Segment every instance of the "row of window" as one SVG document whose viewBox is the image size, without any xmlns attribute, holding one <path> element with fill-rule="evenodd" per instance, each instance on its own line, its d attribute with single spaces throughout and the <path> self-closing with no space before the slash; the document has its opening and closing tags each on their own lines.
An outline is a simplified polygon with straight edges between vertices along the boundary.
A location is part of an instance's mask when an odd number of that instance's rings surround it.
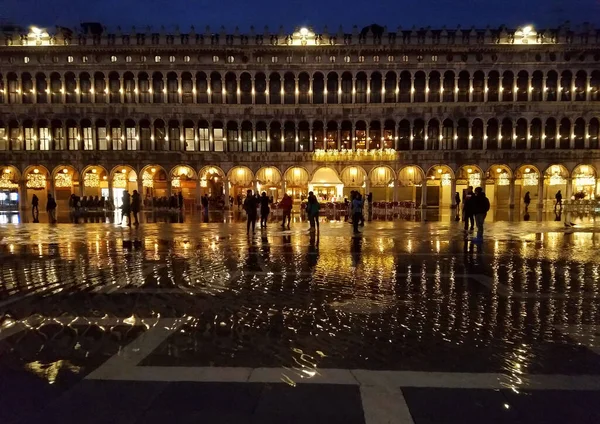
<svg viewBox="0 0 600 424">
<path fill-rule="evenodd" d="M 138 124 L 131 120 L 96 121 L 94 127 L 89 119 L 78 124 L 72 119 L 63 124 L 59 121 L 39 121 L 37 125 L 28 120 L 21 126 L 14 120 L 7 127 L 0 123 L 0 150 L 127 150 L 247 152 L 257 151 L 296 152 L 319 150 L 369 150 L 392 149 L 400 150 L 509 149 L 569 149 L 598 148 L 598 138 L 600 134 L 600 121 L 596 118 L 589 119 L 579 118 L 575 120 L 548 118 L 544 121 L 538 118 L 528 121 L 522 118 L 513 122 L 509 117 L 499 121 L 493 118 L 486 122 L 477 118 L 470 123 L 465 118 L 457 121 L 432 119 L 428 122 L 418 119 L 413 122 L 404 119 L 397 124 L 392 120 L 367 122 L 359 121 L 354 124 L 349 121 L 312 122 L 302 121 L 297 124 L 291 121 L 266 123 L 262 121 L 253 124 L 247 120 L 239 124 L 231 120 L 225 124 L 217 120 L 210 125 L 204 120 L 197 125 L 187 119 L 182 125 L 177 121 L 155 120 L 152 126 L 145 119 Z"/>
<path fill-rule="evenodd" d="M 396 62 L 397 56 L 393 55 L 389 55 L 382 57 L 379 55 L 368 56 L 360 55 L 344 55 L 341 60 L 345 63 L 364 63 L 369 60 L 374 63 L 383 62 L 384 58 L 390 63 Z M 412 56 L 406 55 L 399 56 L 399 60 L 404 63 L 409 63 L 411 58 L 415 61 L 419 63 L 426 61 L 434 62 L 438 62 L 438 54 L 430 55 L 417 54 Z M 225 60 L 228 64 L 238 63 L 248 63 L 250 59 L 246 56 L 238 57 L 231 55 L 222 56 L 218 55 L 212 55 L 212 63 L 218 63 Z M 174 55 L 164 56 L 156 55 L 151 59 L 156 63 L 161 63 L 165 61 L 172 63 L 180 61 L 187 63 L 191 63 L 191 56 L 185 55 L 179 58 Z M 309 56 L 293 56 L 289 55 L 285 57 L 285 63 L 292 63 L 296 60 L 302 63 L 310 63 Z M 122 57 L 111 55 L 110 60 L 113 64 L 122 61 L 129 63 L 134 62 L 134 58 L 129 55 Z M 464 53 L 456 56 L 460 62 L 469 62 L 469 54 Z M 312 57 L 312 63 L 323 63 L 323 56 L 316 55 Z M 473 56 L 477 62 L 482 62 L 485 56 L 481 53 L 477 53 Z M 148 56 L 141 55 L 136 58 L 137 62 L 144 63 L 148 61 Z M 80 63 L 90 63 L 90 56 L 84 55 L 80 57 Z M 264 63 L 266 59 L 262 56 L 254 56 L 255 63 Z M 549 53 L 547 59 L 553 63 L 557 58 L 556 53 Z M 327 60 L 331 63 L 336 63 L 339 57 L 335 55 L 330 55 Z M 456 59 L 454 54 L 447 54 L 445 57 L 447 62 L 452 62 Z M 270 56 L 270 63 L 279 63 L 281 57 L 277 56 Z M 75 63 L 75 57 L 71 55 L 66 56 L 66 63 Z M 566 53 L 562 56 L 564 61 L 570 61 L 572 57 L 570 53 Z M 541 54 L 535 54 L 535 62 L 540 62 L 544 59 Z M 579 61 L 585 61 L 587 56 L 580 53 L 577 57 Z M 61 59 L 57 56 L 52 56 L 52 63 L 59 63 Z M 31 59 L 29 56 L 23 56 L 23 63 L 30 63 Z M 490 59 L 494 62 L 498 60 L 498 54 L 492 54 Z M 594 61 L 600 61 L 600 53 L 593 56 Z M 96 63 L 101 62 L 103 58 L 100 56 L 94 57 Z M 10 56 L 9 63 L 16 63 L 16 58 Z M 198 57 L 198 62 L 204 62 L 204 58 L 202 56 Z"/>
</svg>

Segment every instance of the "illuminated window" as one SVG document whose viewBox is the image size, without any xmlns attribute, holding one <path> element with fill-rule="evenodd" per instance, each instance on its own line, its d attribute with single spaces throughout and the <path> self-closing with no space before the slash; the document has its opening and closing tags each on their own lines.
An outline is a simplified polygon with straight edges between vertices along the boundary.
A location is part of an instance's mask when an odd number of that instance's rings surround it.
<svg viewBox="0 0 600 424">
<path fill-rule="evenodd" d="M 213 56 L 212 61 L 213 59 L 213 63 L 217 63 L 219 60 L 219 56 Z"/>
<path fill-rule="evenodd" d="M 403 55 L 402 59 L 404 63 L 405 62 L 408 62 L 409 60 L 409 56 L 407 55 Z"/>
<path fill-rule="evenodd" d="M 113 55 L 112 57 L 111 55 L 111 62 L 117 62 L 117 57 Z"/>
<path fill-rule="evenodd" d="M 347 63 L 349 63 L 351 59 L 350 56 L 345 56 L 344 58 L 344 62 Z"/>
<path fill-rule="evenodd" d="M 57 63 L 59 62 L 59 58 L 55 56 L 52 58 L 53 63 Z"/>
<path fill-rule="evenodd" d="M 392 55 L 389 55 L 388 58 L 388 62 L 393 62 L 395 59 L 396 58 Z"/>
<path fill-rule="evenodd" d="M 29 57 L 25 56 L 27 57 L 24 57 L 24 63 L 29 63 L 29 59 L 30 61 Z"/>
<path fill-rule="evenodd" d="M 186 63 L 190 62 L 191 59 L 190 56 L 184 56 L 183 61 L 184 59 L 185 64 Z"/>
<path fill-rule="evenodd" d="M 141 56 L 140 58 L 140 62 L 145 62 L 147 61 L 147 57 L 145 56 Z"/>
<path fill-rule="evenodd" d="M 331 63 L 335 63 L 336 59 L 336 57 L 334 56 L 330 56 L 329 60 L 330 60 Z"/>
<path fill-rule="evenodd" d="M 322 61 L 322 56 L 315 56 L 315 62 L 317 63 L 321 63 Z"/>
<path fill-rule="evenodd" d="M 431 58 L 432 62 L 437 62 L 438 60 L 438 56 L 436 55 L 432 55 Z"/>
<path fill-rule="evenodd" d="M 373 62 L 378 62 L 380 61 L 380 57 L 378 55 L 374 55 L 376 56 L 373 56 Z"/>
<path fill-rule="evenodd" d="M 169 61 L 170 63 L 174 63 L 175 61 L 175 56 L 169 56 Z"/>
<path fill-rule="evenodd" d="M 358 58 L 358 62 L 363 63 L 365 59 L 364 56 L 359 56 Z"/>
<path fill-rule="evenodd" d="M 69 63 L 73 63 L 74 59 L 73 56 L 68 56 L 67 58 L 67 62 Z"/>
<path fill-rule="evenodd" d="M 286 62 L 288 63 L 292 63 L 292 58 L 293 60 L 292 56 L 287 56 L 286 58 Z"/>
<path fill-rule="evenodd" d="M 162 62 L 161 61 L 161 56 L 155 56 L 155 57 L 154 59 L 156 63 Z"/>
<path fill-rule="evenodd" d="M 132 57 L 130 56 L 126 56 L 125 60 L 128 64 L 129 63 L 132 61 Z"/>
<path fill-rule="evenodd" d="M 278 57 L 276 56 L 272 56 L 271 61 L 272 59 L 272 63 L 277 63 L 278 61 Z"/>
<path fill-rule="evenodd" d="M 87 63 L 89 59 L 88 56 L 82 56 L 82 61 L 83 63 Z"/>
<path fill-rule="evenodd" d="M 257 56 L 256 58 L 256 62 L 259 63 L 263 63 L 263 57 L 261 56 Z"/>
<path fill-rule="evenodd" d="M 227 63 L 234 63 L 235 59 L 234 60 L 234 56 L 228 56 L 227 59 Z"/>
</svg>

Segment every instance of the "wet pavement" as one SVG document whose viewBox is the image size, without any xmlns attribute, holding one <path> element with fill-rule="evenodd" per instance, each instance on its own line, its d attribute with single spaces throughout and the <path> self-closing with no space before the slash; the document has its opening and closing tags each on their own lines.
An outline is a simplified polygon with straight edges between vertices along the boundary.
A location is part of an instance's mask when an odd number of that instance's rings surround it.
<svg viewBox="0 0 600 424">
<path fill-rule="evenodd" d="M 572 216 L 556 221 L 552 215 L 537 221 L 490 219 L 484 244 L 473 244 L 448 214 L 424 223 L 405 220 L 367 222 L 360 237 L 351 237 L 352 226 L 342 220 L 321 223 L 319 234 L 307 232 L 307 223 L 297 222 L 286 232 L 273 223 L 247 238 L 244 225 L 235 218 L 211 215 L 209 224 L 190 216 L 181 223 L 147 223 L 132 229 L 108 223 L 0 225 L 0 423 L 147 423 L 151 422 L 264 423 L 596 423 L 600 421 L 600 231 L 592 216 Z"/>
</svg>

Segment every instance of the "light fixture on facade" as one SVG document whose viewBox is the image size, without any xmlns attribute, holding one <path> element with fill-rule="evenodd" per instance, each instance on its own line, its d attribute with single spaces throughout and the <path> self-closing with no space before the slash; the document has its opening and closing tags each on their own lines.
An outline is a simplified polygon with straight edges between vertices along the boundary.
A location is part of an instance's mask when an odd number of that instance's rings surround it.
<svg viewBox="0 0 600 424">
<path fill-rule="evenodd" d="M 68 174 L 64 173 L 62 174 L 57 174 L 55 178 L 55 187 L 60 188 L 68 188 L 72 187 L 73 182 L 72 181 L 72 176 Z"/>
</svg>

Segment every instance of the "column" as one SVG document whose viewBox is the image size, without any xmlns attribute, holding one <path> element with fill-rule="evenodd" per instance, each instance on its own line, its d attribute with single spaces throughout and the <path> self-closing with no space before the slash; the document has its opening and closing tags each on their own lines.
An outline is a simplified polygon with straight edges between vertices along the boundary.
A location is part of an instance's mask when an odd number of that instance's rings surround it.
<svg viewBox="0 0 600 424">
<path fill-rule="evenodd" d="M 544 73 L 543 77 L 542 88 L 542 98 L 544 102 L 547 101 L 547 77 Z"/>
<path fill-rule="evenodd" d="M 295 100 L 294 104 L 296 105 L 299 104 L 299 78 L 296 76 L 294 80 L 295 84 L 295 88 L 294 95 Z"/>
<path fill-rule="evenodd" d="M 283 194 L 285 194 L 287 191 L 287 180 L 283 179 L 282 178 L 281 186 Z"/>
<path fill-rule="evenodd" d="M 393 200 L 394 202 L 398 202 L 399 200 L 399 192 L 400 180 L 395 180 L 394 183 Z"/>
<path fill-rule="evenodd" d="M 337 132 L 337 149 L 338 151 L 341 150 L 341 142 L 342 144 L 341 135 L 341 127 L 342 126 L 338 125 Z"/>
<path fill-rule="evenodd" d="M 351 147 L 354 152 L 356 149 L 356 142 L 355 131 L 356 131 L 354 122 L 352 122 L 351 137 Z"/>
<path fill-rule="evenodd" d="M 166 184 L 167 186 L 167 196 L 170 197 L 172 196 L 172 182 L 169 175 L 168 175 Z"/>
<path fill-rule="evenodd" d="M 197 102 L 197 94 L 198 96 L 197 89 L 197 82 L 195 74 L 193 74 L 192 77 L 192 87 L 193 103 L 196 104 Z M 137 87 L 137 82 L 136 85 Z"/>
<path fill-rule="evenodd" d="M 512 135 L 511 133 L 512 139 L 511 143 L 512 149 L 516 149 L 516 123 L 513 123 L 512 128 Z"/>
<path fill-rule="evenodd" d="M 80 103 L 82 101 L 81 100 L 80 80 L 78 76 L 75 77 L 76 86 L 75 90 L 76 96 L 76 103 Z M 37 101 L 37 95 L 34 95 L 34 103 L 38 102 Z"/>
<path fill-rule="evenodd" d="M 341 73 L 340 76 L 338 78 L 338 91 L 337 96 L 338 102 L 336 103 L 341 104 L 342 102 L 342 98 L 341 100 L 342 94 L 342 78 Z"/>
<path fill-rule="evenodd" d="M 566 180 L 566 200 L 570 200 L 572 195 L 572 181 L 573 183 L 571 176 L 569 176 Z"/>
<path fill-rule="evenodd" d="M 65 80 L 64 75 L 61 74 L 60 76 L 61 80 L 61 90 L 60 88 L 61 97 L 60 95 L 61 100 L 61 104 L 65 104 L 66 102 L 66 84 Z M 22 90 L 21 82 L 19 78 L 19 86 L 21 89 Z"/>
<path fill-rule="evenodd" d="M 212 102 L 212 97 L 211 80 L 210 73 L 208 73 L 207 76 L 207 98 L 208 104 L 211 104 Z"/>
<path fill-rule="evenodd" d="M 367 78 L 367 94 L 366 103 L 369 104 L 371 103 L 370 99 L 371 95 L 371 84 L 370 86 L 371 79 L 370 74 Z"/>
<path fill-rule="evenodd" d="M 95 77 L 93 72 L 91 72 L 90 79 L 91 88 L 90 93 L 90 101 L 91 103 L 95 103 L 96 101 L 96 92 L 95 81 Z M 47 80 L 48 85 L 46 86 L 49 87 L 49 82 Z M 48 103 L 50 103 L 50 99 L 48 99 Z"/>
<path fill-rule="evenodd" d="M 569 141 L 569 145 L 570 149 L 574 149 L 575 147 L 575 140 L 574 127 L 575 127 L 574 123 L 573 123 L 570 128 L 570 133 L 569 137 L 570 137 Z M 572 93 L 574 93 L 573 91 Z M 573 99 L 573 96 L 572 97 Z"/>
<path fill-rule="evenodd" d="M 411 79 L 410 96 L 410 102 L 413 103 L 414 101 L 414 90 L 415 92 L 414 84 L 414 80 L 415 80 L 414 76 L 411 75 Z"/>
<path fill-rule="evenodd" d="M 85 196 L 84 195 L 84 179 L 83 174 L 80 174 L 80 176 L 78 180 L 78 195 L 81 197 Z"/>
<path fill-rule="evenodd" d="M 537 174 L 539 175 L 538 186 L 538 209 L 542 211 L 544 199 L 544 178 L 543 174 Z"/>
<path fill-rule="evenodd" d="M 427 74 L 425 81 L 425 102 L 429 102 L 429 94 L 430 90 L 429 85 L 429 74 Z M 384 81 L 385 83 L 385 78 Z"/>
<path fill-rule="evenodd" d="M 489 88 L 488 82 L 488 78 L 487 74 L 484 78 L 484 102 L 488 102 L 488 94 Z"/>
<path fill-rule="evenodd" d="M 236 104 L 241 104 L 241 97 L 240 80 L 239 75 L 236 75 Z"/>
<path fill-rule="evenodd" d="M 352 78 L 352 89 L 351 93 L 352 99 L 352 104 L 355 104 L 356 102 L 356 78 L 354 75 Z"/>
<path fill-rule="evenodd" d="M 225 204 L 225 208 L 226 210 L 230 209 L 230 203 L 229 199 L 230 195 L 229 183 L 226 177 L 225 176 L 222 178 L 223 182 L 224 196 Z"/>
<path fill-rule="evenodd" d="M 528 90 L 527 94 L 527 98 L 528 102 L 531 102 L 532 100 L 532 95 L 533 87 L 532 83 L 533 77 L 532 75 L 529 75 L 528 79 L 528 83 L 527 90 Z"/>
<path fill-rule="evenodd" d="M 50 193 L 55 200 L 56 198 L 56 190 L 54 182 L 54 180 L 51 174 L 49 175 L 48 176 L 47 185 L 48 193 Z"/>
<path fill-rule="evenodd" d="M 140 209 L 144 208 L 143 207 L 144 193 L 143 183 L 142 174 L 139 174 L 137 178 L 137 190 L 140 196 Z"/>
<path fill-rule="evenodd" d="M 311 74 L 309 81 L 309 95 L 308 102 L 309 104 L 313 104 L 313 78 Z"/>
<path fill-rule="evenodd" d="M 133 80 L 134 82 L 134 103 L 139 103 L 139 86 L 138 77 L 136 76 L 135 75 Z"/>
<path fill-rule="evenodd" d="M 421 202 L 421 208 L 426 208 L 427 206 L 427 181 L 425 177 L 424 177 L 422 181 L 422 185 Z"/>
<path fill-rule="evenodd" d="M 20 179 L 18 185 L 19 185 L 18 189 L 19 193 L 19 210 L 24 212 L 27 208 L 29 201 L 28 202 L 27 192 L 26 181 L 23 175 L 21 181 Z"/>
<path fill-rule="evenodd" d="M 473 140 L 472 131 L 472 123 L 470 123 L 469 126 L 468 143 L 468 150 L 472 150 L 472 138 Z"/>
<path fill-rule="evenodd" d="M 527 150 L 530 150 L 531 148 L 531 122 L 529 122 L 527 128 L 527 137 L 526 146 Z"/>
<path fill-rule="evenodd" d="M 586 101 L 590 101 L 591 99 L 591 75 L 588 75 L 587 78 L 585 92 L 585 97 Z"/>
<path fill-rule="evenodd" d="M 299 151 L 299 133 L 298 122 L 296 122 L 294 123 L 295 127 L 295 151 Z"/>
<path fill-rule="evenodd" d="M 584 144 L 584 148 L 587 149 L 588 149 L 590 144 L 589 139 L 589 121 L 586 121 L 585 127 Z"/>
<path fill-rule="evenodd" d="M 195 198 L 195 208 L 196 210 L 200 209 L 201 201 L 201 195 L 202 197 L 201 190 L 200 181 L 198 180 L 196 181 Z M 228 199 L 225 199 L 225 203 L 228 203 Z"/>
<path fill-rule="evenodd" d="M 455 76 L 454 93 L 454 102 L 458 102 L 458 95 L 459 77 L 457 76 Z"/>
<path fill-rule="evenodd" d="M 413 149 L 413 142 L 414 138 L 413 133 L 414 130 L 412 122 L 410 125 L 409 146 L 409 150 L 412 151 Z"/>
<path fill-rule="evenodd" d="M 455 209 L 457 205 L 456 204 L 455 194 L 456 192 L 456 179 L 452 177 L 451 182 L 450 188 L 451 194 L 450 192 L 451 202 L 451 209 Z"/>
<path fill-rule="evenodd" d="M 154 89 L 153 82 L 153 78 L 150 74 L 149 79 L 149 91 L 150 103 L 154 103 Z"/>
<path fill-rule="evenodd" d="M 182 102 L 182 88 L 183 90 L 182 83 L 182 79 L 181 74 L 178 74 L 177 77 L 177 88 L 178 100 L 178 104 L 181 104 Z"/>
<path fill-rule="evenodd" d="M 468 99 L 469 97 L 469 102 L 472 103 L 473 101 L 473 90 L 474 92 L 473 83 L 473 76 L 470 76 L 469 81 L 469 94 Z"/>
<path fill-rule="evenodd" d="M 122 74 L 119 78 L 119 102 L 120 104 L 124 104 L 124 80 Z"/>
<path fill-rule="evenodd" d="M 509 207 L 510 209 L 514 209 L 515 205 L 515 178 L 511 177 L 509 181 Z"/>
<path fill-rule="evenodd" d="M 309 122 L 309 151 L 314 151 L 314 147 L 313 132 L 313 121 Z"/>
<path fill-rule="evenodd" d="M 252 75 L 251 80 L 251 99 L 252 104 L 256 104 L 255 99 L 255 79 L 254 75 Z"/>
<path fill-rule="evenodd" d="M 555 137 L 555 149 L 560 149 L 561 140 L 560 133 L 560 120 L 557 120 L 556 132 Z"/>
</svg>

